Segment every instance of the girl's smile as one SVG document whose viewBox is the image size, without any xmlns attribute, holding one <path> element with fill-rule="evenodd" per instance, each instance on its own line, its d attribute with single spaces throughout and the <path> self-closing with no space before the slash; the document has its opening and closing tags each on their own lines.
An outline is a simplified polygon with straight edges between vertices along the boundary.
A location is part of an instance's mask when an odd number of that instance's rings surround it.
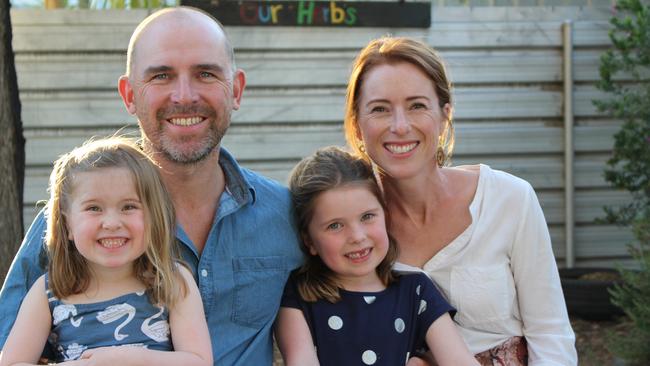
<svg viewBox="0 0 650 366">
<path fill-rule="evenodd" d="M 67 208 L 65 213 L 69 238 L 81 254 L 87 260 L 90 267 L 96 269 L 122 269 L 131 270 L 132 262 L 143 254 L 146 248 L 144 240 L 144 213 L 143 206 L 136 191 L 134 179 L 129 171 L 125 168 L 99 168 L 95 170 L 75 174 L 73 178 L 73 188 L 67 203 Z"/>
<path fill-rule="evenodd" d="M 342 186 L 328 190 L 318 195 L 314 201 L 314 213 L 308 227 L 308 236 L 306 242 L 312 255 L 318 255 L 329 268 L 334 272 L 340 286 L 347 290 L 356 291 L 363 291 L 374 290 L 383 286 L 376 272 L 376 268 L 382 261 L 387 253 L 389 244 L 386 229 L 384 211 L 379 201 L 365 186 L 352 184 Z"/>
</svg>

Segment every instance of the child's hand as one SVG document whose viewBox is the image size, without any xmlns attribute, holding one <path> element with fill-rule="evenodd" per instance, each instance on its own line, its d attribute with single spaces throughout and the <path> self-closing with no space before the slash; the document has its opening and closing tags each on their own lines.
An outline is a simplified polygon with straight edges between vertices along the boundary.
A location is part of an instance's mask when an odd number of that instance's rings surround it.
<svg viewBox="0 0 650 366">
<path fill-rule="evenodd" d="M 129 346 L 122 346 L 118 347 L 104 347 L 96 348 L 84 351 L 79 360 L 83 363 L 73 365 L 76 366 L 114 366 L 119 363 L 124 365 L 126 360 L 131 360 L 134 355 L 133 353 L 137 352 L 137 347 Z M 127 366 L 130 362 L 126 362 Z"/>
<path fill-rule="evenodd" d="M 406 365 L 407 366 L 429 366 L 432 365 L 423 359 L 418 357 L 417 357 L 411 357 L 408 361 Z"/>
</svg>

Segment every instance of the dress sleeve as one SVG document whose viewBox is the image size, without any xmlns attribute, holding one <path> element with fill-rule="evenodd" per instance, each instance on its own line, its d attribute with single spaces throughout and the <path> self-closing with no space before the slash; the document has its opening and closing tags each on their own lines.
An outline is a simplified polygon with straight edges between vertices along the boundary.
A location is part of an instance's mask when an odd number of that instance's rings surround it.
<svg viewBox="0 0 650 366">
<path fill-rule="evenodd" d="M 511 250 L 511 263 L 523 325 L 523 333 L 527 340 L 529 353 L 529 366 L 553 365 L 560 365 L 564 366 L 577 364 L 577 355 L 575 347 L 575 337 L 568 318 L 566 307 L 547 225 L 541 208 L 535 193 L 531 186 L 527 183 L 527 191 L 521 206 L 522 210 L 515 238 Z"/>
<path fill-rule="evenodd" d="M 16 319 L 18 312 L 23 299 L 36 280 L 45 272 L 47 265 L 47 257 L 44 242 L 46 227 L 46 222 L 42 210 L 37 216 L 30 227 L 20 247 L 18 252 L 14 258 L 4 283 L 0 292 L 0 317 L 0 349 L 4 346 L 10 331 Z"/>
<path fill-rule="evenodd" d="M 456 309 L 449 304 L 436 287 L 431 279 L 425 274 L 418 273 L 410 275 L 417 279 L 414 288 L 415 293 L 419 298 L 416 305 L 417 309 L 417 339 L 419 344 L 425 344 L 426 334 L 431 324 L 441 316 L 447 313 L 453 318 L 456 313 Z"/>
<path fill-rule="evenodd" d="M 302 302 L 297 287 L 295 270 L 289 277 L 285 285 L 281 300 L 281 307 L 288 307 L 303 310 Z"/>
</svg>

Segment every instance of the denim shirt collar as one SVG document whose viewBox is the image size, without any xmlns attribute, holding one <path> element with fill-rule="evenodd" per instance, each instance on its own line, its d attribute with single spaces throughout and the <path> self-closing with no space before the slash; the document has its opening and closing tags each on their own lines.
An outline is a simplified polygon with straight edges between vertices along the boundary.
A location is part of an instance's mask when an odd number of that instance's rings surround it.
<svg viewBox="0 0 650 366">
<path fill-rule="evenodd" d="M 224 173 L 226 184 L 226 190 L 239 205 L 250 202 L 251 204 L 255 204 L 256 198 L 256 191 L 244 175 L 242 169 L 236 161 L 235 159 L 225 148 L 221 147 L 219 157 L 219 164 Z"/>
</svg>

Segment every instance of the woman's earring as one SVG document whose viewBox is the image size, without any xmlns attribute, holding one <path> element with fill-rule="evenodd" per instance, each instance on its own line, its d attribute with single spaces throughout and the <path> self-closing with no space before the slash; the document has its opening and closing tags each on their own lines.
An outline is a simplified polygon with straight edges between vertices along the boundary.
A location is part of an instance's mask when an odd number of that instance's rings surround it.
<svg viewBox="0 0 650 366">
<path fill-rule="evenodd" d="M 363 142 L 359 142 L 358 144 L 358 148 L 360 152 L 365 154 L 366 152 L 365 146 Z"/>
<path fill-rule="evenodd" d="M 446 161 L 446 155 L 443 148 L 440 146 L 439 145 L 436 151 L 436 160 L 438 167 L 443 167 Z"/>
</svg>

